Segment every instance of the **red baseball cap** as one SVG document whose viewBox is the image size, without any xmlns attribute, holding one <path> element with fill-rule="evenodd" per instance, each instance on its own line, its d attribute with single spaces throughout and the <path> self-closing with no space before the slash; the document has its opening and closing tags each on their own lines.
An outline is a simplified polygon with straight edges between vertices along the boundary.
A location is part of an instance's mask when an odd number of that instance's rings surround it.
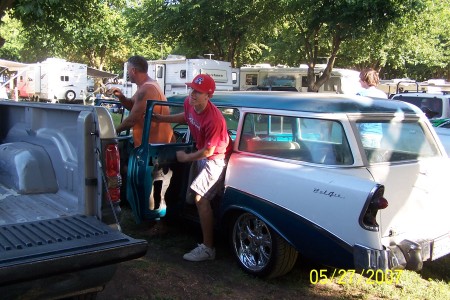
<svg viewBox="0 0 450 300">
<path fill-rule="evenodd" d="M 191 83 L 186 83 L 187 86 L 192 88 L 193 89 L 202 93 L 207 93 L 212 95 L 214 93 L 215 89 L 215 82 L 213 78 L 210 75 L 206 74 L 200 74 L 195 77 Z"/>
</svg>

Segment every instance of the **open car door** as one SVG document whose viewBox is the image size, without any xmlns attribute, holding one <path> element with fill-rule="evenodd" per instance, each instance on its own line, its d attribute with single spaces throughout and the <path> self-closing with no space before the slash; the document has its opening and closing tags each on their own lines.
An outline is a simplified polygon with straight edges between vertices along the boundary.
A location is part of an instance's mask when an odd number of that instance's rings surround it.
<svg viewBox="0 0 450 300">
<path fill-rule="evenodd" d="M 190 139 L 187 125 L 183 124 L 171 124 L 174 131 L 174 135 L 176 139 L 175 143 L 163 144 L 151 144 L 148 142 L 150 133 L 150 128 L 152 120 L 151 116 L 155 108 L 161 105 L 168 106 L 171 114 L 175 114 L 183 111 L 183 103 L 171 103 L 149 100 L 146 109 L 144 127 L 141 146 L 131 150 L 128 162 L 127 177 L 127 199 L 132 209 L 137 224 L 144 220 L 153 220 L 165 216 L 167 209 L 176 208 L 177 204 L 183 201 L 186 187 L 186 180 L 190 164 L 178 163 L 176 157 L 176 151 L 192 152 L 194 148 L 193 142 Z M 152 190 L 153 175 L 152 174 L 153 170 L 157 165 L 173 172 L 170 184 L 165 197 L 166 206 L 162 206 L 157 209 L 151 209 L 149 198 Z"/>
</svg>

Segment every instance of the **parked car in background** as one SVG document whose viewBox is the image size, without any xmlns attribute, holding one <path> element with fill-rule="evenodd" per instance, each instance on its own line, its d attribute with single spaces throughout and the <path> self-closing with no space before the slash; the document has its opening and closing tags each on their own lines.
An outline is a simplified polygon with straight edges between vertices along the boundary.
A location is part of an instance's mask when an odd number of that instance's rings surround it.
<svg viewBox="0 0 450 300">
<path fill-rule="evenodd" d="M 447 153 L 450 154 L 450 129 L 445 129 L 450 127 L 450 94 L 446 91 L 441 92 L 425 93 L 426 92 L 418 93 L 403 93 L 397 94 L 392 97 L 392 100 L 397 100 L 406 102 L 414 105 L 420 108 L 428 119 L 429 119 L 440 139 Z"/>
<path fill-rule="evenodd" d="M 421 109 L 426 115 L 430 119 L 450 118 L 450 93 L 443 91 L 445 92 L 426 93 L 422 92 L 414 93 L 400 93 L 395 95 L 390 99 L 394 100 L 398 100 L 410 103 L 415 105 Z"/>
</svg>

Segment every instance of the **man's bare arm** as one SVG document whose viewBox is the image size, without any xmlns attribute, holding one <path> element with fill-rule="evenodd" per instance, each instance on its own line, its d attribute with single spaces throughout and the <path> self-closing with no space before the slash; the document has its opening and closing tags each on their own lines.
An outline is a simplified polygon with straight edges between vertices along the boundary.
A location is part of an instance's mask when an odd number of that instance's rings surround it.
<svg viewBox="0 0 450 300">
<path fill-rule="evenodd" d="M 131 99 L 126 97 L 119 88 L 115 87 L 113 88 L 112 88 L 107 91 L 106 92 L 107 95 L 112 94 L 113 94 L 118 98 L 121 103 L 126 109 L 131 110 L 133 105 L 133 103 Z"/>
<path fill-rule="evenodd" d="M 134 102 L 132 106 L 129 114 L 128 117 L 123 120 L 121 124 L 117 126 L 116 131 L 118 133 L 133 127 L 140 119 L 142 119 L 145 113 L 146 105 L 146 100 L 144 99 L 145 95 L 145 89 L 141 89 L 137 91 L 133 97 L 134 98 Z"/>
</svg>

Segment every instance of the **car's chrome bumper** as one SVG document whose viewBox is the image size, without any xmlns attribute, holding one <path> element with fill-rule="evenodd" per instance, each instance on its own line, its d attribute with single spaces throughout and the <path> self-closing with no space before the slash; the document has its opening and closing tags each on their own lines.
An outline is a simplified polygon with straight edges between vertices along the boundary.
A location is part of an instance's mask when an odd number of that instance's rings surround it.
<svg viewBox="0 0 450 300">
<path fill-rule="evenodd" d="M 366 269 L 374 269 L 389 270 L 398 269 L 421 270 L 423 266 L 423 262 L 427 260 L 433 260 L 450 253 L 450 234 L 445 235 L 433 240 L 426 240 L 416 241 L 404 240 L 396 245 L 389 246 L 387 249 L 381 250 L 374 249 L 359 245 L 355 245 L 354 250 L 354 261 L 355 269 L 363 270 Z"/>
<path fill-rule="evenodd" d="M 358 270 L 379 269 L 383 270 L 392 269 L 394 265 L 399 265 L 399 264 L 395 257 L 389 249 L 383 250 L 379 250 L 370 248 L 360 245 L 355 245 L 353 249 L 353 253 L 355 269 Z"/>
</svg>

